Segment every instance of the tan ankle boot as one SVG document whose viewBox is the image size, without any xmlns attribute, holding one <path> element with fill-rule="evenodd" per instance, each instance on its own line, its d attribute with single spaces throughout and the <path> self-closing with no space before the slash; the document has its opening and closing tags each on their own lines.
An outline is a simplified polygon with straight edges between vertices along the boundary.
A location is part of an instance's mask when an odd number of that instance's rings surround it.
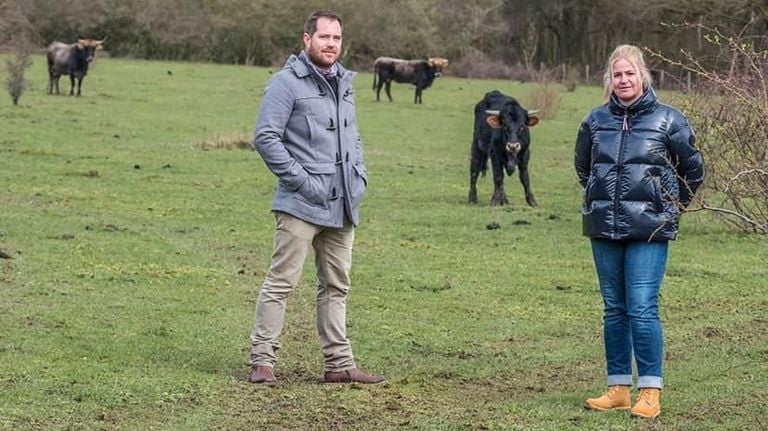
<svg viewBox="0 0 768 431">
<path fill-rule="evenodd" d="M 629 386 L 610 386 L 605 394 L 597 398 L 586 399 L 585 408 L 592 410 L 602 411 L 615 409 L 620 410 L 625 410 L 630 408 L 631 401 L 630 396 L 630 390 Z"/>
<path fill-rule="evenodd" d="M 657 418 L 660 414 L 660 389 L 654 388 L 642 388 L 636 404 L 631 408 L 631 415 L 636 417 L 649 418 Z"/>
</svg>

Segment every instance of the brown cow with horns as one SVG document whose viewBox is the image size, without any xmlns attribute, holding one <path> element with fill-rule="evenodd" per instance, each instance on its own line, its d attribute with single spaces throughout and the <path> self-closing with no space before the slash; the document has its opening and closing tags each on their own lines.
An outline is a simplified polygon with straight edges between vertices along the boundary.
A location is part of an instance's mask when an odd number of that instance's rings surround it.
<svg viewBox="0 0 768 431">
<path fill-rule="evenodd" d="M 422 91 L 431 86 L 435 78 L 441 75 L 443 69 L 448 63 L 447 59 L 438 57 L 418 60 L 405 60 L 388 57 L 378 57 L 374 63 L 374 77 L 373 88 L 376 93 L 376 100 L 380 100 L 380 92 L 383 85 L 390 102 L 392 101 L 390 90 L 392 80 L 399 83 L 410 83 L 416 86 L 414 99 L 414 103 L 422 104 Z"/>
<path fill-rule="evenodd" d="M 59 94 L 59 80 L 62 74 L 69 74 L 71 82 L 70 95 L 74 95 L 75 81 L 77 78 L 77 96 L 81 96 L 81 90 L 82 82 L 88 71 L 89 65 L 95 58 L 96 51 L 102 48 L 102 44 L 105 40 L 83 39 L 79 39 L 77 43 L 71 44 L 67 44 L 55 41 L 48 47 L 47 59 L 49 75 L 49 79 L 48 94 L 52 94 L 55 88 L 56 94 Z"/>
</svg>

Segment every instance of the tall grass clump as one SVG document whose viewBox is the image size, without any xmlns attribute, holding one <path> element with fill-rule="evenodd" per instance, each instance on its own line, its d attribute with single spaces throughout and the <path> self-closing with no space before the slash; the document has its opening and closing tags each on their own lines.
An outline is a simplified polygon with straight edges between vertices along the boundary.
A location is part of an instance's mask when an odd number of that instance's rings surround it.
<svg viewBox="0 0 768 431">
<path fill-rule="evenodd" d="M 207 139 L 196 143 L 195 146 L 204 150 L 221 149 L 226 149 L 230 150 L 235 149 L 252 149 L 251 144 L 250 135 L 243 133 L 223 133 L 225 134 L 216 133 Z"/>
</svg>

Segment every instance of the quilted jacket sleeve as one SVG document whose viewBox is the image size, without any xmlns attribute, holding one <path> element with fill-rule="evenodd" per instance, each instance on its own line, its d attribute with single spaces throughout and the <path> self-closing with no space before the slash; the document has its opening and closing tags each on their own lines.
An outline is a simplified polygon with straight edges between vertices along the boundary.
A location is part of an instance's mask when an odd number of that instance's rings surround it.
<svg viewBox="0 0 768 431">
<path fill-rule="evenodd" d="M 591 165 L 591 153 L 592 143 L 591 132 L 588 120 L 589 116 L 582 121 L 582 122 L 577 135 L 574 158 L 574 165 L 578 178 L 580 184 L 584 187 L 586 186 L 590 173 Z"/>
</svg>

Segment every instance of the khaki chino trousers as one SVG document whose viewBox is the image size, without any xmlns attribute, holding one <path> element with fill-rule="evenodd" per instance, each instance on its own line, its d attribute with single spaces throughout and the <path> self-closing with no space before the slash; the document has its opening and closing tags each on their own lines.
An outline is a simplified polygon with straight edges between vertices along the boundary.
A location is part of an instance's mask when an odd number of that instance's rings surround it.
<svg viewBox="0 0 768 431">
<path fill-rule="evenodd" d="M 314 248 L 317 278 L 316 325 L 324 358 L 325 371 L 342 371 L 356 367 L 346 331 L 346 301 L 350 286 L 351 259 L 355 232 L 353 224 L 340 228 L 332 228 L 315 225 L 285 213 L 276 212 L 276 231 L 271 265 L 261 289 L 255 311 L 254 325 L 251 335 L 251 351 L 250 362 L 252 366 L 265 365 L 274 367 L 276 360 L 276 352 L 280 347 L 278 338 L 283 328 L 287 298 L 301 278 L 302 270 L 310 248 Z"/>
</svg>

